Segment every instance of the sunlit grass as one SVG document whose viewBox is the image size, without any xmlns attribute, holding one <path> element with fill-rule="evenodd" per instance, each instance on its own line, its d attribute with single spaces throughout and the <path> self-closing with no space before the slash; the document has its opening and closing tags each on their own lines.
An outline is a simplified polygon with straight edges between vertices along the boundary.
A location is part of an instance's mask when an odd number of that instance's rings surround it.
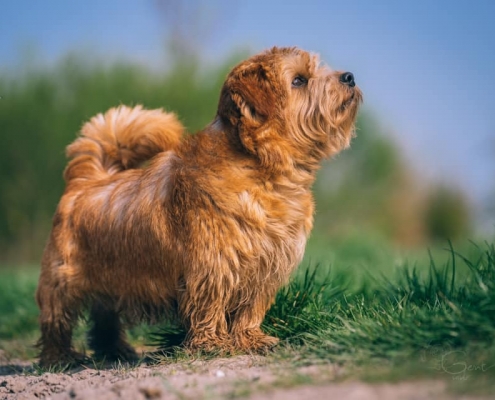
<svg viewBox="0 0 495 400">
<path fill-rule="evenodd" d="M 427 264 L 403 265 L 392 275 L 383 275 L 358 288 L 352 289 L 346 282 L 349 278 L 340 271 L 336 276 L 322 280 L 316 278 L 318 268 L 302 270 L 288 287 L 279 292 L 276 302 L 268 314 L 264 324 L 265 330 L 283 339 L 286 344 L 307 359 L 322 360 L 344 364 L 354 370 L 358 367 L 362 368 L 361 374 L 368 379 L 382 379 L 413 378 L 418 375 L 424 378 L 444 378 L 456 384 L 468 380 L 472 388 L 489 390 L 495 381 L 495 244 L 485 243 L 481 245 L 472 244 L 466 255 L 456 252 L 453 247 L 447 247 L 448 260 L 440 264 L 432 256 Z M 465 385 L 456 389 L 466 390 Z"/>
</svg>

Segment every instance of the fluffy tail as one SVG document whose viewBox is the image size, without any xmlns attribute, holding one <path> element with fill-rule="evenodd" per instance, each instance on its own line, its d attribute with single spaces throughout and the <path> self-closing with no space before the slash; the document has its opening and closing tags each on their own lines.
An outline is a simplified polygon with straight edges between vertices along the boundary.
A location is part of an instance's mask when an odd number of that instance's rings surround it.
<svg viewBox="0 0 495 400">
<path fill-rule="evenodd" d="M 72 159 L 65 170 L 64 175 L 66 182 L 76 179 L 100 179 L 122 170 L 137 167 L 141 163 L 151 158 L 158 153 L 176 148 L 180 141 L 184 128 L 174 113 L 167 113 L 160 109 L 154 110 L 144 110 L 140 105 L 133 108 L 121 106 L 109 110 L 104 114 L 98 114 L 83 126 L 80 137 L 67 147 L 66 152 L 67 156 Z"/>
</svg>

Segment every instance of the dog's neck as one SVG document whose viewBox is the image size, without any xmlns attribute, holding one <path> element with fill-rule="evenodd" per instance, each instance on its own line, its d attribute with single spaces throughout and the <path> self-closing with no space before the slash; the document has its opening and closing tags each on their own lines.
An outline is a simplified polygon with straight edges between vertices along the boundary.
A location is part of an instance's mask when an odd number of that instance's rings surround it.
<svg viewBox="0 0 495 400">
<path fill-rule="evenodd" d="M 214 139 L 211 144 L 219 149 L 216 153 L 218 157 L 230 154 L 232 159 L 244 164 L 249 168 L 259 171 L 263 176 L 262 178 L 267 181 L 278 182 L 285 182 L 309 188 L 312 186 L 316 177 L 316 173 L 321 164 L 316 160 L 310 160 L 310 157 L 306 158 L 303 163 L 298 163 L 294 160 L 288 159 L 280 159 L 280 163 L 264 163 L 262 157 L 254 151 L 246 148 L 240 137 L 238 128 L 223 120 L 218 115 L 213 122 L 202 132 L 198 135 L 205 135 Z M 274 143 L 274 153 L 278 151 L 277 143 Z"/>
</svg>

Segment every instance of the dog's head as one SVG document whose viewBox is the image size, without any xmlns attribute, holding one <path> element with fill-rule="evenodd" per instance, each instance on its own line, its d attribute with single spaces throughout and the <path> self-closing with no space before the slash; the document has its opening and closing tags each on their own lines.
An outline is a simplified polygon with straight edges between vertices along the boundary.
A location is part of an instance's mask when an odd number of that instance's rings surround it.
<svg viewBox="0 0 495 400">
<path fill-rule="evenodd" d="M 358 107 L 362 99 L 362 93 L 355 84 L 353 75 L 348 72 L 336 72 L 321 64 L 318 57 L 296 48 L 274 48 L 252 57 L 236 66 L 228 76 L 222 89 L 218 110 L 218 116 L 238 138 L 243 147 L 249 152 L 258 157 L 263 165 L 271 170 L 281 172 L 300 168 L 312 171 L 316 169 L 323 158 L 333 155 L 349 145 L 352 134 Z"/>
</svg>

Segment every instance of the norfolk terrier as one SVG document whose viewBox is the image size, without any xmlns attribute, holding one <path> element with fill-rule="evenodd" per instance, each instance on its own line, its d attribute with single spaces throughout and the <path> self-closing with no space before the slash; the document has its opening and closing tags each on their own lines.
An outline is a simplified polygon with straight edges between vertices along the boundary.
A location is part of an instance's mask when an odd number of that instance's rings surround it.
<svg viewBox="0 0 495 400">
<path fill-rule="evenodd" d="M 277 292 L 300 262 L 313 224 L 314 204 L 311 188 L 321 161 L 349 146 L 361 96 L 351 72 L 336 72 L 321 64 L 317 56 L 296 48 L 274 48 L 243 61 L 231 71 L 222 87 L 216 117 L 206 128 L 195 135 L 183 135 L 184 128 L 175 115 L 163 111 L 121 106 L 94 117 L 82 127 L 81 136 L 66 148 L 69 161 L 64 173 L 66 188 L 54 216 L 51 234 L 43 255 L 41 273 L 36 297 L 40 312 L 40 365 L 45 366 L 78 362 L 84 357 L 73 349 L 71 341 L 73 327 L 85 309 L 89 310 L 90 323 L 89 342 L 95 358 L 133 360 L 137 355 L 125 339 L 124 324 L 154 320 L 172 312 L 188 332 L 183 345 L 190 349 L 259 352 L 273 347 L 278 340 L 263 333 L 260 326 Z"/>
</svg>

